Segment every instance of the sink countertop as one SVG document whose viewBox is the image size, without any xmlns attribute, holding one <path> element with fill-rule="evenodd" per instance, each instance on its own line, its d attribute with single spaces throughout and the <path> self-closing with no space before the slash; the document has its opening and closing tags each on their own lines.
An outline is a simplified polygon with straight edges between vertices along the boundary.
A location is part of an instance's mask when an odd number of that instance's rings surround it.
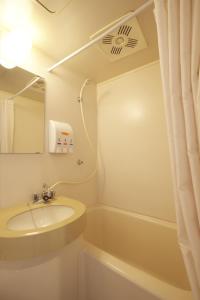
<svg viewBox="0 0 200 300">
<path fill-rule="evenodd" d="M 26 203 L 8 208 L 0 209 L 0 260 L 11 260 L 22 259 L 45 254 L 58 249 L 64 246 L 79 236 L 84 230 L 86 219 L 85 213 L 86 209 L 85 205 L 79 201 L 65 197 L 58 197 L 55 199 L 48 203 L 42 203 L 38 204 L 30 203 L 31 204 Z M 74 214 L 67 219 L 45 227 L 25 230 L 12 230 L 7 228 L 7 224 L 10 219 L 31 209 L 34 209 L 57 205 L 72 207 L 74 210 Z"/>
</svg>

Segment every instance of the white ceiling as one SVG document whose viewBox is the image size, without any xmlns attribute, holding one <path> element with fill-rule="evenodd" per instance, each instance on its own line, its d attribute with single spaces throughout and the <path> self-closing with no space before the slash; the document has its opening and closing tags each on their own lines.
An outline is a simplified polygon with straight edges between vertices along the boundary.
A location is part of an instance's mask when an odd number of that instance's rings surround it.
<svg viewBox="0 0 200 300">
<path fill-rule="evenodd" d="M 50 0 L 39 0 L 52 9 L 58 12 L 54 14 L 50 14 L 32 0 L 32 21 L 36 32 L 34 42 L 34 46 L 38 48 L 52 58 L 56 62 L 89 41 L 89 36 L 107 24 L 118 18 L 129 11 L 138 7 L 146 1 L 144 0 L 61 0 L 54 1 Z M 146 49 L 115 62 L 110 63 L 106 56 L 99 51 L 96 45 L 86 51 L 70 61 L 65 63 L 64 66 L 75 70 L 99 82 L 120 74 L 155 60 L 158 59 L 157 39 L 155 23 L 153 13 L 153 6 L 138 17 L 138 21 L 140 25 L 148 45 Z"/>
<path fill-rule="evenodd" d="M 62 9 L 63 10 L 68 4 L 69 6 L 69 3 L 73 0 L 56 0 L 58 1 L 52 0 L 40 0 L 38 4 L 42 4 L 47 8 L 45 9 L 50 10 L 51 13 L 60 13 Z"/>
</svg>

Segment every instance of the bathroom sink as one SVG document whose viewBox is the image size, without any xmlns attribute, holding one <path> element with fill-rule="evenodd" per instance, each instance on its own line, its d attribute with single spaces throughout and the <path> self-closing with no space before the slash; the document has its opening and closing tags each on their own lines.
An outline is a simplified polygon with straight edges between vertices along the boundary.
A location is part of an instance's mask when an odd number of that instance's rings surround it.
<svg viewBox="0 0 200 300">
<path fill-rule="evenodd" d="M 44 227 L 55 224 L 69 218 L 74 214 L 75 210 L 72 208 L 67 206 L 61 205 L 52 205 L 48 206 L 44 206 L 39 208 L 30 208 L 30 210 L 22 213 L 18 214 L 10 219 L 9 219 L 7 224 L 7 228 L 11 230 L 25 230 L 36 229 Z"/>
<path fill-rule="evenodd" d="M 31 204 L 27 203 L 17 206 L 0 210 L 0 260 L 14 260 L 25 259 L 37 256 L 45 255 L 50 252 L 57 250 L 65 246 L 74 240 L 84 231 L 86 218 L 85 214 L 86 208 L 84 204 L 76 200 L 64 197 L 59 197 L 49 203 Z"/>
</svg>

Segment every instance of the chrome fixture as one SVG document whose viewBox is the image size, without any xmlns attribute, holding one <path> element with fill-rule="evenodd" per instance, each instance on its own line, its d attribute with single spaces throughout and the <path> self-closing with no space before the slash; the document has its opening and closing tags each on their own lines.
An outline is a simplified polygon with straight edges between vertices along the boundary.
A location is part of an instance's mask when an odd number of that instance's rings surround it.
<svg viewBox="0 0 200 300">
<path fill-rule="evenodd" d="M 34 203 L 41 202 L 48 203 L 49 201 L 54 199 L 55 197 L 55 191 L 51 188 L 45 183 L 44 182 L 43 187 L 42 193 L 34 193 L 33 196 L 33 201 Z"/>
<path fill-rule="evenodd" d="M 79 159 L 77 161 L 77 165 L 79 165 L 79 166 L 83 164 L 85 162 L 83 160 Z"/>
</svg>

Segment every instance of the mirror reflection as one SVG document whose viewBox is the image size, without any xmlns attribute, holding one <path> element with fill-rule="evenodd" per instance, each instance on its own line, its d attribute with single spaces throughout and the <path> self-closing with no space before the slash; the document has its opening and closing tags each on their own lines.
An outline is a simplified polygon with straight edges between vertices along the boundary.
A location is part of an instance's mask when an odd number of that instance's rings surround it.
<svg viewBox="0 0 200 300">
<path fill-rule="evenodd" d="M 0 153 L 42 153 L 44 150 L 44 120 L 45 98 L 45 83 L 44 79 L 32 73 L 17 67 L 13 69 L 6 69 L 0 65 Z"/>
</svg>

